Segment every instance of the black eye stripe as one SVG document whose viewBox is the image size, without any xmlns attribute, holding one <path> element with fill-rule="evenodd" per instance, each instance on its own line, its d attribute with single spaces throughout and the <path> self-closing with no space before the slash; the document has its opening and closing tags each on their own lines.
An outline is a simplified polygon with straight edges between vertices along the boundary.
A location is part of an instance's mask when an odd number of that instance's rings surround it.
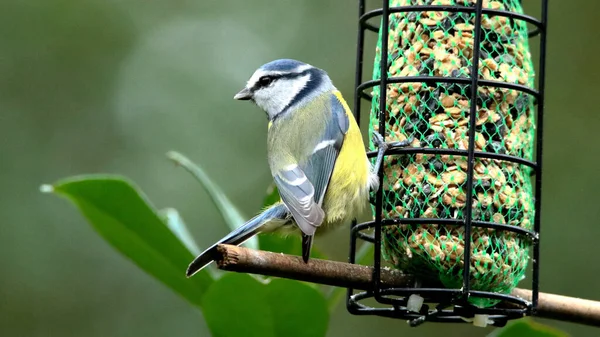
<svg viewBox="0 0 600 337">
<path fill-rule="evenodd" d="M 253 91 L 253 92 L 269 85 L 273 82 L 280 79 L 292 79 L 304 76 L 308 74 L 310 74 L 312 69 L 308 69 L 298 73 L 274 74 L 272 75 L 267 74 L 261 77 L 254 85 L 251 90 Z M 265 77 L 268 77 L 272 80 L 267 84 L 261 84 L 261 79 Z"/>
<path fill-rule="evenodd" d="M 257 90 L 263 87 L 265 87 L 269 85 L 273 82 L 285 76 L 283 75 L 265 75 L 260 78 L 257 81 L 253 87 L 253 90 Z M 270 81 L 264 81 L 264 79 L 270 79 Z"/>
<path fill-rule="evenodd" d="M 275 78 L 271 76 L 265 75 L 266 76 L 262 76 L 258 81 L 259 85 L 264 87 L 270 85 L 275 79 Z"/>
</svg>

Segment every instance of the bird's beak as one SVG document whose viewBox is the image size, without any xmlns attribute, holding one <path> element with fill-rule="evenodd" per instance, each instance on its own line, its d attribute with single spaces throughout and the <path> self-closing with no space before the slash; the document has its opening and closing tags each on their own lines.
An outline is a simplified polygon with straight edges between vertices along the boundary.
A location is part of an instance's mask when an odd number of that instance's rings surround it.
<svg viewBox="0 0 600 337">
<path fill-rule="evenodd" d="M 252 92 L 246 88 L 244 88 L 234 96 L 234 99 L 239 100 L 250 100 L 252 97 Z"/>
</svg>

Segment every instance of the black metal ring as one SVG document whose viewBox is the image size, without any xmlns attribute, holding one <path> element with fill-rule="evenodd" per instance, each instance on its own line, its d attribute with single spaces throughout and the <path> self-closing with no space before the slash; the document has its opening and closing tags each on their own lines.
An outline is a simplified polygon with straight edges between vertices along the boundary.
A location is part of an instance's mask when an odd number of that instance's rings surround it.
<svg viewBox="0 0 600 337">
<path fill-rule="evenodd" d="M 382 227 L 402 224 L 402 225 L 415 226 L 421 224 L 441 224 L 449 226 L 464 226 L 464 219 L 438 218 L 393 218 L 391 219 L 383 219 L 381 225 Z M 472 220 L 473 227 L 481 228 L 494 229 L 500 231 L 512 232 L 527 238 L 532 241 L 537 241 L 539 237 L 538 233 L 524 228 L 511 225 L 485 221 Z M 358 232 L 367 229 L 375 228 L 375 220 L 358 224 L 351 230 Z M 356 232 L 356 235 L 360 236 L 360 234 Z"/>
<path fill-rule="evenodd" d="M 418 319 L 424 316 L 423 313 L 410 312 L 404 308 L 396 306 L 385 308 L 374 308 L 359 302 L 367 299 L 374 298 L 373 292 L 360 292 L 351 295 L 348 299 L 348 309 L 352 314 L 359 315 L 377 315 L 392 318 L 399 318 L 411 320 Z M 517 319 L 527 315 L 531 307 L 531 303 L 526 302 L 514 303 L 514 297 L 508 297 L 514 304 L 522 306 L 522 308 L 512 309 L 483 309 L 479 313 L 489 315 L 489 319 L 493 321 L 493 326 L 500 327 L 504 326 L 509 319 Z M 452 309 L 441 310 L 436 316 L 427 319 L 427 321 L 449 323 L 464 323 L 466 318 L 473 317 L 472 309 L 467 307 L 456 306 Z M 425 304 L 423 309 L 427 309 Z"/>
<path fill-rule="evenodd" d="M 467 156 L 467 150 L 454 149 L 436 148 L 408 147 L 403 148 L 394 148 L 385 152 L 389 155 L 418 154 L 438 154 L 442 155 Z M 517 156 L 481 151 L 475 151 L 474 158 L 479 158 L 500 160 L 519 164 L 527 166 L 535 170 L 539 169 L 537 163 Z M 369 151 L 366 155 L 370 158 L 378 156 L 376 151 Z"/>
<path fill-rule="evenodd" d="M 406 77 L 390 77 L 386 80 L 388 84 L 397 83 L 412 83 L 417 82 L 434 83 L 432 84 L 441 83 L 462 84 L 469 85 L 472 79 L 469 77 L 451 77 L 429 76 L 410 76 Z M 495 87 L 515 90 L 526 93 L 538 99 L 539 95 L 539 92 L 524 85 L 502 82 L 501 81 L 483 80 L 479 79 L 478 82 L 480 86 L 489 87 Z M 380 84 L 382 80 L 370 80 L 365 82 L 364 82 L 356 88 L 357 93 L 369 88 L 374 87 Z"/>
<path fill-rule="evenodd" d="M 389 14 L 405 12 L 413 12 L 434 11 L 460 13 L 475 13 L 475 7 L 435 5 L 412 5 L 414 6 L 391 7 L 387 10 Z M 521 20 L 534 25 L 536 29 L 527 33 L 530 38 L 539 35 L 544 28 L 543 23 L 536 19 L 530 16 L 503 10 L 486 9 L 482 9 L 482 14 L 490 16 L 499 16 L 517 20 Z M 359 24 L 367 29 L 377 33 L 379 32 L 379 27 L 372 25 L 367 22 L 370 19 L 383 15 L 383 9 L 376 9 L 363 14 L 359 19 Z"/>
</svg>

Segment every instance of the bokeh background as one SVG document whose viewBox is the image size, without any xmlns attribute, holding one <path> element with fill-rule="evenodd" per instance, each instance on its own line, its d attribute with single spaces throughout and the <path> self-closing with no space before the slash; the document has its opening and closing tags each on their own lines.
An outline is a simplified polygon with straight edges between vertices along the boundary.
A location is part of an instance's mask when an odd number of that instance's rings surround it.
<svg viewBox="0 0 600 337">
<path fill-rule="evenodd" d="M 226 226 L 202 189 L 186 172 L 173 166 L 165 157 L 167 150 L 179 150 L 201 164 L 248 217 L 258 210 L 271 177 L 265 159 L 265 115 L 252 105 L 231 99 L 256 67 L 275 58 L 294 57 L 326 69 L 348 100 L 352 100 L 358 1 L 340 0 L 297 1 L 103 0 L 32 0 L 0 2 L 0 336 L 209 336 L 200 312 L 117 253 L 94 232 L 75 208 L 64 200 L 39 193 L 38 185 L 81 173 L 118 173 L 133 179 L 158 207 L 175 207 L 181 212 L 200 245 L 205 247 L 226 233 Z M 541 287 L 543 291 L 600 300 L 598 255 L 599 219 L 600 113 L 598 107 L 600 84 L 598 16 L 600 1 L 550 1 L 550 23 L 547 62 Z M 349 315 L 342 304 L 333 316 L 328 336 L 394 335 L 415 336 L 482 336 L 490 331 L 465 326 L 430 324 L 412 330 L 402 321 Z M 339 260 L 346 259 L 348 238 L 345 231 L 317 241 L 322 250 Z M 575 336 L 595 336 L 598 330 L 573 324 L 545 321 Z M 538 0 L 525 0 L 526 12 L 538 17 Z"/>
</svg>

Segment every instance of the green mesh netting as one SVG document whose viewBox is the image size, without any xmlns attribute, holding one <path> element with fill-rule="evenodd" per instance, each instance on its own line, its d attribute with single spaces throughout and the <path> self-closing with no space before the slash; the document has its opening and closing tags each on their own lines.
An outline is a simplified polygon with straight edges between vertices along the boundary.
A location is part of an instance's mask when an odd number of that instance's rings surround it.
<svg viewBox="0 0 600 337">
<path fill-rule="evenodd" d="M 533 227 L 534 211 L 530 167 L 500 160 L 475 159 L 473 200 L 466 200 L 467 158 L 462 156 L 419 154 L 386 157 L 384 164 L 384 218 L 446 218 L 463 219 L 466 205 L 472 205 L 473 219 L 517 226 L 529 229 Z M 473 55 L 474 14 L 441 12 L 410 12 L 390 14 L 387 76 L 436 76 L 469 77 Z M 414 136 L 412 146 L 467 150 L 471 85 L 411 83 L 399 83 L 388 85 L 386 108 L 386 141 L 401 141 Z M 383 228 L 383 257 L 395 267 L 417 275 L 424 280 L 433 279 L 450 288 L 461 288 L 464 263 L 464 228 L 457 226 L 424 225 L 417 226 L 400 225 Z M 532 97 L 519 91 L 492 87 L 480 87 L 478 91 L 475 142 L 476 150 L 517 156 L 532 160 L 535 122 Z M 529 256 L 529 241 L 513 233 L 473 227 L 471 238 L 470 281 L 473 290 L 509 293 L 524 276 Z M 480 51 L 479 78 L 520 84 L 533 88 L 533 67 L 529 50 L 526 24 L 522 21 L 484 15 L 482 19 L 482 41 Z M 390 0 L 390 6 L 429 5 L 474 6 L 475 0 Z M 519 0 L 491 1 L 483 0 L 484 8 L 501 9 L 523 13 Z M 374 87 L 369 131 L 379 130 L 379 87 Z M 374 65 L 374 79 L 380 78 L 381 30 Z M 483 308 L 499 302 L 481 298 L 470 298 L 471 303 Z M 376 149 L 372 141 L 369 148 Z"/>
</svg>

